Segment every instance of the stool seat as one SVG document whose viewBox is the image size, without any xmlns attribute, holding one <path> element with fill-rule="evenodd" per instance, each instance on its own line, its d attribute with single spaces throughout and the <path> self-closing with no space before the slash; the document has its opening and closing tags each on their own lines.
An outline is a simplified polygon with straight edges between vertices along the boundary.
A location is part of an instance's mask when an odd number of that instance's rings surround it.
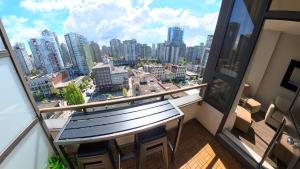
<svg viewBox="0 0 300 169">
<path fill-rule="evenodd" d="M 144 132 L 142 133 L 137 134 L 137 138 L 140 143 L 145 143 L 153 141 L 166 136 L 167 134 L 167 133 L 164 126 L 160 126 L 160 127 L 155 128 Z"/>
<path fill-rule="evenodd" d="M 167 132 L 165 128 L 165 126 L 160 126 L 142 133 L 136 134 L 136 142 L 138 149 L 138 156 L 137 165 L 139 169 L 143 169 L 145 164 L 146 156 L 150 155 L 154 153 L 159 152 L 161 153 L 167 169 L 168 167 L 168 145 Z"/>
<path fill-rule="evenodd" d="M 78 151 L 77 153 L 78 157 L 86 157 L 100 155 L 106 153 L 108 149 L 108 141 L 104 141 L 102 142 L 90 143 L 82 144 L 79 146 Z"/>
</svg>

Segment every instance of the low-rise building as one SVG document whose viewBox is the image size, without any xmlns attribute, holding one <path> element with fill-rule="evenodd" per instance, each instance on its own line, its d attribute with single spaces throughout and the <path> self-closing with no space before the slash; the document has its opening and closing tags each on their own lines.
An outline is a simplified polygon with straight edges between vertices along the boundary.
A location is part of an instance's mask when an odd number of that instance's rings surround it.
<svg viewBox="0 0 300 169">
<path fill-rule="evenodd" d="M 111 71 L 111 78 L 112 84 L 114 88 L 121 88 L 126 87 L 127 89 L 128 85 L 128 78 L 129 78 L 128 74 L 128 70 L 125 69 L 125 67 L 113 67 Z"/>
<path fill-rule="evenodd" d="M 69 77 L 67 72 L 66 71 L 62 71 L 62 72 L 55 73 L 43 75 L 32 77 L 28 80 L 28 83 L 32 93 L 37 93 L 38 91 L 42 93 L 44 96 L 45 97 L 50 97 L 51 88 L 57 88 L 56 86 L 62 83 L 67 80 L 68 80 Z"/>
<path fill-rule="evenodd" d="M 92 74 L 95 80 L 96 90 L 96 91 L 109 90 L 111 89 L 112 85 L 111 72 L 111 68 L 109 64 L 98 63 L 98 64 L 93 67 L 92 70 Z"/>
<path fill-rule="evenodd" d="M 172 72 L 174 73 L 174 77 L 175 79 L 179 79 L 184 80 L 186 75 L 186 67 L 181 65 L 173 65 L 172 68 Z"/>
<path fill-rule="evenodd" d="M 45 75 L 32 77 L 28 82 L 32 93 L 34 94 L 35 93 L 41 92 L 44 96 L 45 97 L 49 97 L 50 95 L 51 88 L 54 87 L 52 80 L 52 74 L 47 74 Z"/>
<path fill-rule="evenodd" d="M 161 81 L 165 80 L 165 68 L 161 65 L 145 65 L 144 68 L 145 68 L 144 71 L 149 72 L 155 76 L 158 80 L 163 80 Z"/>
</svg>

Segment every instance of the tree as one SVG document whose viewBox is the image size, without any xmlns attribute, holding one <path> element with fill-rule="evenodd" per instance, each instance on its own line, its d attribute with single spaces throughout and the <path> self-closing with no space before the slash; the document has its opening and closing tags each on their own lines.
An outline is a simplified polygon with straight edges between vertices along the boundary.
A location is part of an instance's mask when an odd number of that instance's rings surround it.
<svg viewBox="0 0 300 169">
<path fill-rule="evenodd" d="M 31 76 L 35 76 L 39 74 L 40 74 L 40 70 L 38 69 L 34 69 L 36 68 L 32 69 L 31 74 Z"/>
<path fill-rule="evenodd" d="M 108 94 L 107 97 L 108 100 L 110 100 L 114 98 L 111 94 Z"/>
<path fill-rule="evenodd" d="M 83 96 L 80 90 L 75 84 L 76 83 L 69 83 L 69 85 L 63 89 L 64 93 L 64 98 L 67 102 L 68 105 L 70 105 L 83 104 L 85 101 Z"/>
<path fill-rule="evenodd" d="M 33 93 L 33 95 L 36 101 L 41 101 L 44 97 L 43 93 L 39 90 L 37 90 L 37 91 Z"/>
<path fill-rule="evenodd" d="M 128 92 L 127 88 L 123 88 L 123 92 L 122 90 L 123 94 L 123 96 L 126 97 L 128 97 Z"/>
<path fill-rule="evenodd" d="M 187 63 L 187 61 L 185 60 L 180 60 L 179 63 L 181 65 L 186 65 Z"/>
<path fill-rule="evenodd" d="M 45 104 L 49 103 L 47 99 L 43 98 L 45 99 L 42 99 L 41 103 L 44 104 Z"/>
<path fill-rule="evenodd" d="M 50 91 L 52 95 L 53 96 L 57 98 L 60 98 L 61 96 L 61 91 L 53 87 L 51 87 Z"/>
</svg>

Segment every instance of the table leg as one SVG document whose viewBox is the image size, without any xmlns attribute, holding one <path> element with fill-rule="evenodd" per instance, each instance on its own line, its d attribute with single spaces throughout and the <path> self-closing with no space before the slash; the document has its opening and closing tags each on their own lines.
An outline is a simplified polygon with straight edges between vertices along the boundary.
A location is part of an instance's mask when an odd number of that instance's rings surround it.
<svg viewBox="0 0 300 169">
<path fill-rule="evenodd" d="M 177 131 L 175 139 L 173 152 L 172 157 L 174 160 L 175 158 L 175 154 L 177 150 L 179 145 L 179 141 L 182 129 L 184 118 L 184 117 L 183 115 L 180 119 L 179 117 Z"/>
<path fill-rule="evenodd" d="M 66 168 L 70 169 L 74 169 L 74 167 L 72 163 L 69 158 L 68 159 L 66 152 L 65 154 L 64 147 L 61 145 L 56 145 L 55 143 L 56 150 L 57 148 L 58 153 L 62 160 L 62 161 Z"/>
</svg>

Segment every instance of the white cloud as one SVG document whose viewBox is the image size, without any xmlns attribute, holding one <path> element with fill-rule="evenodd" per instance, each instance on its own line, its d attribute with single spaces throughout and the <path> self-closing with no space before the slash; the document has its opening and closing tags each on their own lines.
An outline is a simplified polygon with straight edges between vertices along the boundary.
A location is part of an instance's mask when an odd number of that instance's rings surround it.
<svg viewBox="0 0 300 169">
<path fill-rule="evenodd" d="M 30 21 L 26 18 L 22 17 L 18 17 L 14 15 L 10 15 L 8 16 L 4 16 L 2 19 L 3 23 L 7 33 L 9 36 L 10 42 L 13 44 L 17 42 L 24 42 L 30 38 L 40 37 L 41 30 L 46 29 L 47 27 L 44 21 L 38 20 L 36 20 L 32 21 L 32 25 L 31 26 L 27 23 Z"/>
<path fill-rule="evenodd" d="M 49 0 L 23 0 L 20 5 L 29 10 L 37 12 L 39 11 L 54 12 L 57 10 L 68 10 L 68 16 L 64 23 L 64 28 L 63 32 L 77 32 L 86 36 L 89 40 L 93 40 L 101 43 L 102 44 L 107 44 L 111 38 L 118 38 L 122 40 L 135 38 L 138 41 L 142 43 L 158 43 L 166 40 L 167 34 L 167 28 L 171 26 L 180 26 L 184 28 L 184 41 L 189 45 L 196 45 L 205 40 L 207 34 L 213 33 L 216 24 L 218 13 L 209 13 L 199 17 L 193 16 L 189 10 L 180 8 L 176 9 L 167 7 L 161 8 L 150 8 L 149 6 L 153 0 L 137 0 L 138 4 L 133 4 L 131 0 Z M 210 4 L 215 3 L 216 0 L 205 0 L 205 3 Z"/>
</svg>

